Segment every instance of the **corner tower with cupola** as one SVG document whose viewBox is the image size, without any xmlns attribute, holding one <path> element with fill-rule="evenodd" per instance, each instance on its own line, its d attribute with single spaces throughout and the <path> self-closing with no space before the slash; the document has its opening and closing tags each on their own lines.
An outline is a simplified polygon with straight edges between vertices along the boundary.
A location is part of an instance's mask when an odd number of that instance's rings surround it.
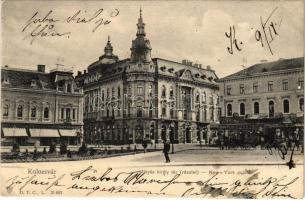
<svg viewBox="0 0 305 200">
<path fill-rule="evenodd" d="M 173 143 L 185 143 L 208 142 L 210 137 L 216 137 L 212 134 L 211 125 L 218 123 L 218 91 L 217 76 L 214 71 L 208 67 L 204 68 L 201 64 L 194 64 L 183 59 L 182 63 L 160 58 L 151 58 L 151 52 L 152 48 L 149 40 L 146 35 L 142 9 L 140 9 L 140 13 L 138 18 L 136 36 L 132 41 L 130 57 L 119 61 L 117 56 L 113 55 L 113 48 L 109 39 L 106 45 L 104 54 L 96 61 L 88 67 L 88 73 L 79 74 L 77 79 L 84 84 L 85 96 L 84 128 L 85 132 L 85 141 L 90 144 L 96 144 L 100 142 L 104 144 L 126 144 L 141 143 L 145 140 L 150 140 L 154 143 L 160 143 L 165 140 L 169 140 Z"/>
</svg>

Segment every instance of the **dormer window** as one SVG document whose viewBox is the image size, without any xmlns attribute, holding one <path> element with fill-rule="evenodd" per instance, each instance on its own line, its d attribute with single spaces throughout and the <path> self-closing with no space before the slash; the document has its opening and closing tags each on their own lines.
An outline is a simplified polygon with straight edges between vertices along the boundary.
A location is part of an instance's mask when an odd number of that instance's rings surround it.
<svg viewBox="0 0 305 200">
<path fill-rule="evenodd" d="M 37 86 L 37 80 L 32 80 L 31 83 L 31 87 L 33 87 Z"/>
<path fill-rule="evenodd" d="M 166 67 L 164 66 L 160 68 L 162 70 L 160 71 L 165 71 Z"/>
<path fill-rule="evenodd" d="M 201 77 L 202 79 L 206 79 L 206 75 L 202 75 Z"/>
<path fill-rule="evenodd" d="M 174 69 L 172 68 L 171 68 L 167 70 L 171 73 L 173 73 Z"/>
</svg>

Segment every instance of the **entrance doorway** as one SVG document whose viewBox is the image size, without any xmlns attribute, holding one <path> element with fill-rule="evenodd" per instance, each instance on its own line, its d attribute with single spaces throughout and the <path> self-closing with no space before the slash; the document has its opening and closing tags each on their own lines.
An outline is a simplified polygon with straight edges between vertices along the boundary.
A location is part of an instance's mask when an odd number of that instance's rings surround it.
<svg viewBox="0 0 305 200">
<path fill-rule="evenodd" d="M 191 134 L 190 127 L 186 127 L 186 131 L 185 129 L 186 133 L 186 143 L 191 143 Z"/>
</svg>

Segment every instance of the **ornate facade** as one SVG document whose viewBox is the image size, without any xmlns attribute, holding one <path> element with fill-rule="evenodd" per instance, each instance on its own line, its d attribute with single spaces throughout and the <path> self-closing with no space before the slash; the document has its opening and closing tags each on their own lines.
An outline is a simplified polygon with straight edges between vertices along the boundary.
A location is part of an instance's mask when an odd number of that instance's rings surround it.
<svg viewBox="0 0 305 200">
<path fill-rule="evenodd" d="M 109 39 L 104 50 L 106 52 L 97 61 L 88 66 L 88 73 L 85 69 L 84 73 L 78 72 L 76 79 L 83 86 L 85 95 L 84 108 L 84 130 L 86 142 L 90 144 L 102 143 L 111 144 L 126 144 L 142 142 L 145 138 L 157 143 L 163 140 L 170 140 L 176 143 L 193 143 L 201 141 L 207 141 L 210 123 L 218 123 L 218 86 L 216 82 L 217 77 L 214 71 L 209 68 L 205 70 L 200 64 L 193 64 L 185 60 L 181 63 L 158 58 L 151 58 L 151 49 L 150 41 L 146 38 L 145 27 L 141 12 L 138 20 L 136 37 L 132 42 L 130 59 L 119 60 L 113 53 L 113 48 Z"/>
<path fill-rule="evenodd" d="M 67 144 L 74 145 L 80 144 L 82 136 L 83 116 L 83 90 L 77 86 L 71 71 L 56 70 L 46 73 L 44 65 L 38 65 L 38 71 L 30 70 L 18 69 L 7 67 L 2 67 L 1 72 L 2 77 L 1 84 L 1 103 L 2 107 L 1 120 L 1 145 L 11 145 L 14 143 L 27 146 L 28 145 L 45 146 L 54 143 L 66 142 Z"/>
</svg>

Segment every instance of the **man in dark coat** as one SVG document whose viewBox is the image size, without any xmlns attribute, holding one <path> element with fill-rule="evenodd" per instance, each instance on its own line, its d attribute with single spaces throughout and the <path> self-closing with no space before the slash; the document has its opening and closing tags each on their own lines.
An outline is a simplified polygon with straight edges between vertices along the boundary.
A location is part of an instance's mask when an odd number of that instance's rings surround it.
<svg viewBox="0 0 305 200">
<path fill-rule="evenodd" d="M 170 162 L 170 159 L 168 154 L 170 150 L 170 145 L 168 141 L 164 141 L 164 147 L 163 151 L 166 161 L 166 163 Z"/>
</svg>

